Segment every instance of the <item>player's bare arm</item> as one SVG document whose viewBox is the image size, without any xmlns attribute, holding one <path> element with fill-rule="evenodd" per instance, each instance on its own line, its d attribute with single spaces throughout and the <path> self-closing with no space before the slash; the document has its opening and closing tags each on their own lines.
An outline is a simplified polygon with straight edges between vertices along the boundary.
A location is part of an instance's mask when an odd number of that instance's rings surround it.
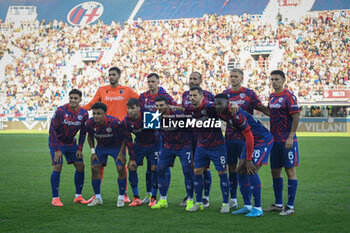
<svg viewBox="0 0 350 233">
<path fill-rule="evenodd" d="M 257 110 L 263 113 L 267 116 L 270 116 L 270 111 L 267 107 L 262 104 L 258 106 L 257 105 L 256 110 Z"/>
<path fill-rule="evenodd" d="M 291 131 L 285 144 L 286 148 L 287 149 L 288 149 L 292 148 L 293 144 L 293 138 L 297 130 L 299 122 L 300 113 L 298 112 L 299 113 L 294 113 L 291 115 L 293 119 L 292 122 L 292 124 Z"/>
<path fill-rule="evenodd" d="M 169 105 L 170 109 L 174 111 L 178 110 L 182 112 L 184 112 L 185 108 L 181 106 L 179 106 Z"/>
<path fill-rule="evenodd" d="M 95 159 L 96 160 L 99 161 L 96 153 L 95 152 L 95 145 L 93 135 L 90 134 L 92 133 L 88 133 L 88 143 L 91 150 L 91 165 Z"/>
</svg>

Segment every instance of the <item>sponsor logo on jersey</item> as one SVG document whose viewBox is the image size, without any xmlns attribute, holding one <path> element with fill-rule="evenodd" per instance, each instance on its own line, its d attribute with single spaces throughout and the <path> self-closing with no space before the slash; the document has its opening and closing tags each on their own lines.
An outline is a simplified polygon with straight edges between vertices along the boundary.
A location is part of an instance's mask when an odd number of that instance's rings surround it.
<svg viewBox="0 0 350 233">
<path fill-rule="evenodd" d="M 125 98 L 122 96 L 116 96 L 114 97 L 110 96 L 106 96 L 105 99 L 111 101 L 119 100 L 123 100 Z"/>
<path fill-rule="evenodd" d="M 77 121 L 70 121 L 66 119 L 64 119 L 63 124 L 65 124 L 71 126 L 71 125 L 76 126 L 80 126 L 81 124 L 81 122 Z"/>
</svg>

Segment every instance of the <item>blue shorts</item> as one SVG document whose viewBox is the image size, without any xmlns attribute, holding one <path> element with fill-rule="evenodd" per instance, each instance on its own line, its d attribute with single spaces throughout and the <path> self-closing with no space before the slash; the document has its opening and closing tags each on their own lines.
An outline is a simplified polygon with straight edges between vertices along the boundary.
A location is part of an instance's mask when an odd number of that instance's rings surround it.
<svg viewBox="0 0 350 233">
<path fill-rule="evenodd" d="M 78 149 L 78 147 L 76 144 L 72 146 L 61 146 L 59 147 L 66 160 L 67 164 L 69 164 L 77 162 L 83 162 L 83 159 L 79 159 L 76 157 L 76 153 Z M 55 152 L 54 149 L 50 146 L 49 145 L 50 151 L 50 153 L 52 161 L 52 165 L 61 164 L 63 164 L 63 160 L 62 158 L 61 162 L 57 163 L 54 161 Z"/>
<path fill-rule="evenodd" d="M 271 151 L 271 156 L 270 161 L 271 169 L 275 169 L 282 168 L 282 167 L 289 168 L 297 166 L 299 166 L 299 159 L 298 144 L 296 139 L 293 143 L 293 147 L 288 150 L 285 149 L 285 142 L 275 142 L 273 147 Z"/>
<path fill-rule="evenodd" d="M 137 166 L 142 166 L 144 157 L 146 157 L 146 159 L 150 161 L 151 165 L 157 165 L 161 149 L 160 144 L 156 144 L 149 146 L 143 146 L 136 144 L 135 144 L 134 148 L 135 154 L 135 158 Z"/>
<path fill-rule="evenodd" d="M 273 139 L 270 139 L 272 140 L 266 143 L 262 146 L 254 146 L 252 158 L 252 161 L 254 165 L 265 165 L 268 163 L 268 159 L 272 148 L 274 143 L 273 144 Z M 240 159 L 246 159 L 246 155 L 247 153 L 246 148 L 244 145 Z"/>
<path fill-rule="evenodd" d="M 107 165 L 108 155 L 112 156 L 117 166 L 118 165 L 123 166 L 125 165 L 121 163 L 120 160 L 116 161 L 117 158 L 121 148 L 120 146 L 114 147 L 101 147 L 97 146 L 96 149 L 96 153 L 99 161 L 95 160 L 93 161 L 92 165 L 101 164 L 102 162 L 102 166 L 106 166 Z"/>
<path fill-rule="evenodd" d="M 162 166 L 163 165 L 168 166 L 172 166 L 174 163 L 176 156 L 178 156 L 180 160 L 183 167 L 186 166 L 191 166 L 193 161 L 192 160 L 192 149 L 191 147 L 185 148 L 180 149 L 182 150 L 173 150 L 163 147 L 161 151 L 160 156 L 158 162 L 158 166 Z"/>
<path fill-rule="evenodd" d="M 226 161 L 227 159 L 226 148 L 224 144 L 211 148 L 207 148 L 197 146 L 194 158 L 194 168 L 201 168 L 205 167 L 212 161 L 215 166 L 216 170 L 220 172 L 221 171 L 226 171 L 226 166 L 227 162 Z"/>
<path fill-rule="evenodd" d="M 227 153 L 227 164 L 230 165 L 236 165 L 238 162 L 238 158 L 240 158 L 242 151 L 245 146 L 245 141 L 243 140 L 233 139 L 229 139 L 225 141 L 225 142 Z"/>
</svg>

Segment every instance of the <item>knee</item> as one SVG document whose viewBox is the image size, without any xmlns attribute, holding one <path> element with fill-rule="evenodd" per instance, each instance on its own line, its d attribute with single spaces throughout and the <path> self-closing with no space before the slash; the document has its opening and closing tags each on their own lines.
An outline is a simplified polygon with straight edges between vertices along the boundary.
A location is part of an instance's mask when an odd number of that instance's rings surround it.
<svg viewBox="0 0 350 233">
<path fill-rule="evenodd" d="M 226 171 L 219 171 L 218 174 L 221 175 L 225 175 L 226 173 Z"/>
<path fill-rule="evenodd" d="M 295 167 L 291 167 L 293 168 L 287 168 L 285 169 L 288 177 L 288 179 L 294 179 L 298 178 L 296 176 L 296 172 Z"/>
<path fill-rule="evenodd" d="M 281 175 L 282 171 L 282 169 L 272 169 L 271 172 L 273 178 L 278 178 L 282 177 L 282 173 Z"/>
<path fill-rule="evenodd" d="M 84 163 L 80 162 L 78 163 L 73 164 L 75 165 L 77 171 L 82 172 L 84 171 Z"/>
<path fill-rule="evenodd" d="M 194 170 L 194 174 L 197 175 L 202 175 L 204 170 L 203 168 L 195 168 Z"/>
<path fill-rule="evenodd" d="M 117 165 L 117 168 L 118 174 L 120 178 L 124 178 L 125 174 L 125 168 L 123 166 Z"/>
<path fill-rule="evenodd" d="M 61 172 L 62 168 L 62 164 L 55 164 L 53 168 L 54 171 L 57 172 Z"/>
<path fill-rule="evenodd" d="M 211 171 L 210 170 L 209 166 L 208 168 L 205 168 L 206 173 L 207 172 Z"/>
<path fill-rule="evenodd" d="M 156 165 L 152 165 L 151 167 L 151 171 L 157 171 L 157 166 Z"/>
<path fill-rule="evenodd" d="M 98 174 L 100 170 L 100 167 L 102 166 L 98 165 L 92 165 L 91 168 L 92 174 Z"/>
</svg>

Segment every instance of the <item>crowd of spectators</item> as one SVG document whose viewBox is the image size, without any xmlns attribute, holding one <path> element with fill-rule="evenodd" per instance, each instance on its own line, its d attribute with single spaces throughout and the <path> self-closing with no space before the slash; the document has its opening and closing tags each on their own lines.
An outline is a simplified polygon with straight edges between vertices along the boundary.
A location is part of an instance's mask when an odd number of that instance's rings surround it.
<svg viewBox="0 0 350 233">
<path fill-rule="evenodd" d="M 45 113 L 53 110 L 59 105 L 67 101 L 67 93 L 74 87 L 81 89 L 84 93 L 83 102 L 89 102 L 99 86 L 109 83 L 106 74 L 109 66 L 119 66 L 123 72 L 121 83 L 131 87 L 140 93 L 146 91 L 146 75 L 151 72 L 159 73 L 161 77 L 161 85 L 180 103 L 181 94 L 187 89 L 188 76 L 193 71 L 200 71 L 204 77 L 202 87 L 214 93 L 218 93 L 229 87 L 227 65 L 232 59 L 236 60 L 241 68 L 245 70 L 245 85 L 255 90 L 262 100 L 266 100 L 270 92 L 269 71 L 269 63 L 266 57 L 256 59 L 256 66 L 252 66 L 252 59 L 241 61 L 237 59 L 242 51 L 254 44 L 276 41 L 285 52 L 278 68 L 286 72 L 288 79 L 288 86 L 301 99 L 313 98 L 310 93 L 321 92 L 325 86 L 345 85 L 349 83 L 348 79 L 350 71 L 350 57 L 349 31 L 350 11 L 318 12 L 296 23 L 280 24 L 276 31 L 268 24 L 261 21 L 258 17 L 249 15 L 235 16 L 227 16 L 205 15 L 201 18 L 181 19 L 161 21 L 138 21 L 131 23 L 105 25 L 101 22 L 85 27 L 73 27 L 61 22 L 41 22 L 36 33 L 25 34 L 18 30 L 0 34 L 0 51 L 10 53 L 13 59 L 5 68 L 5 77 L 0 86 L 1 97 L 6 104 L 0 104 L 0 114 L 12 114 Z M 88 48 L 107 50 L 112 47 L 112 41 L 121 35 L 113 60 L 82 63 L 79 51 Z"/>
</svg>

